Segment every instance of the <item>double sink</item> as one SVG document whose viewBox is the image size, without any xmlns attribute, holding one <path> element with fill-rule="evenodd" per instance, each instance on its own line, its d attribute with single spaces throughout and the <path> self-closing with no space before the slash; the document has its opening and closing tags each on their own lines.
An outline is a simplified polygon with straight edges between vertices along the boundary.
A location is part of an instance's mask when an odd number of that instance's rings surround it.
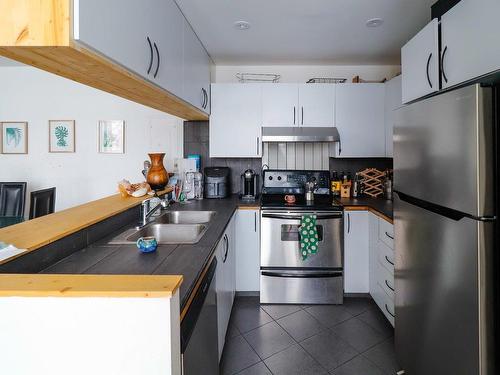
<svg viewBox="0 0 500 375">
<path fill-rule="evenodd" d="M 110 240 L 108 244 L 126 244 L 135 243 L 139 238 L 152 236 L 156 238 L 158 244 L 194 244 L 200 241 L 200 240 L 207 231 L 208 225 L 215 215 L 216 211 L 167 211 L 159 216 L 152 222 L 143 227 L 138 229 L 132 228 L 125 231 Z"/>
</svg>

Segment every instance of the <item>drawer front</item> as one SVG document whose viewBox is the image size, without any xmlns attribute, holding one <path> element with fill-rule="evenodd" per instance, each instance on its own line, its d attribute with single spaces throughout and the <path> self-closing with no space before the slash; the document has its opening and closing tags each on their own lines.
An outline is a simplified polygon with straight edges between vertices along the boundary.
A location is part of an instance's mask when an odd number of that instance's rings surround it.
<svg viewBox="0 0 500 375">
<path fill-rule="evenodd" d="M 394 251 L 390 248 L 383 242 L 379 240 L 377 241 L 376 250 L 378 263 L 392 275 L 394 275 L 394 261 L 395 263 L 394 255 Z"/>
<path fill-rule="evenodd" d="M 394 328 L 394 302 L 390 298 L 384 291 L 381 286 L 377 284 L 374 290 L 374 295 L 372 296 L 379 307 Z"/>
<path fill-rule="evenodd" d="M 394 302 L 394 275 L 390 273 L 387 269 L 377 262 L 376 275 L 376 279 L 377 283 L 384 291 L 390 299 L 393 304 Z"/>
<path fill-rule="evenodd" d="M 392 249 L 394 249 L 394 232 L 393 225 L 386 221 L 382 219 L 379 219 L 379 239 Z"/>
</svg>

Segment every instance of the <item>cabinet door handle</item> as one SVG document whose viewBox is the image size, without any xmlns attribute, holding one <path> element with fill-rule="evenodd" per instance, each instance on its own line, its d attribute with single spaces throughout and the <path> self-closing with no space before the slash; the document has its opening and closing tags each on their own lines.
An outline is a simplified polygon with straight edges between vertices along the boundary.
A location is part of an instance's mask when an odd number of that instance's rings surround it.
<svg viewBox="0 0 500 375">
<path fill-rule="evenodd" d="M 430 54 L 427 61 L 426 72 L 428 82 L 430 87 L 433 88 L 432 81 L 431 83 L 429 72 L 430 62 L 432 58 L 433 53 L 430 53 Z"/>
<path fill-rule="evenodd" d="M 224 235 L 224 238 L 223 238 L 225 246 L 225 251 L 223 261 L 224 264 L 226 261 L 228 256 L 228 252 L 229 248 L 228 239 L 227 235 Z"/>
<path fill-rule="evenodd" d="M 347 216 L 348 222 L 348 228 L 347 232 L 350 233 L 350 215 L 348 212 Z"/>
<path fill-rule="evenodd" d="M 153 62 L 153 47 L 150 39 L 148 35 L 147 37 L 147 41 L 150 49 L 150 60 L 149 65 L 147 70 L 147 74 L 149 75 L 151 71 Z"/>
<path fill-rule="evenodd" d="M 260 142 L 260 137 L 257 137 L 256 141 L 257 151 L 257 155 L 259 155 L 260 151 L 260 147 L 259 142 L 260 144 L 259 140 Z"/>
<path fill-rule="evenodd" d="M 257 212 L 254 212 L 254 231 L 257 232 Z"/>
<path fill-rule="evenodd" d="M 202 108 L 206 109 L 208 105 L 208 94 L 206 89 L 205 88 L 201 89 L 203 90 L 205 100 L 204 105 L 204 107 Z"/>
<path fill-rule="evenodd" d="M 160 57 L 158 48 L 156 43 L 154 41 L 154 47 L 156 52 L 157 58 L 157 66 L 154 74 L 154 78 L 156 78 L 157 77 L 160 65 Z"/>
<path fill-rule="evenodd" d="M 302 105 L 301 110 L 301 125 L 305 124 L 304 123 L 304 108 Z"/>
<path fill-rule="evenodd" d="M 204 88 L 201 88 L 202 98 L 201 104 L 202 108 L 205 108 L 206 97 Z"/>
<path fill-rule="evenodd" d="M 386 230 L 385 235 L 392 240 L 394 240 L 394 238 L 395 237 L 391 236 Z"/>
<path fill-rule="evenodd" d="M 444 63 L 445 55 L 447 51 L 447 46 L 445 46 L 445 47 L 442 54 L 441 59 L 441 69 L 443 78 L 445 81 L 445 83 L 448 83 L 448 80 L 445 71 L 444 67 Z"/>
<path fill-rule="evenodd" d="M 395 318 L 395 315 L 389 311 L 391 310 L 388 309 L 388 305 L 386 304 L 385 303 L 385 308 L 388 313 L 394 318 Z"/>
<path fill-rule="evenodd" d="M 294 105 L 293 110 L 293 114 L 294 118 L 293 116 L 294 119 L 293 123 L 295 126 L 296 122 L 296 108 Z"/>
<path fill-rule="evenodd" d="M 394 266 L 394 263 L 390 260 L 389 259 L 386 254 L 385 258 L 387 262 L 393 266 Z"/>
<path fill-rule="evenodd" d="M 386 280 L 385 279 L 385 283 L 388 288 L 392 291 L 394 292 L 395 289 L 389 285 L 388 281 Z"/>
</svg>

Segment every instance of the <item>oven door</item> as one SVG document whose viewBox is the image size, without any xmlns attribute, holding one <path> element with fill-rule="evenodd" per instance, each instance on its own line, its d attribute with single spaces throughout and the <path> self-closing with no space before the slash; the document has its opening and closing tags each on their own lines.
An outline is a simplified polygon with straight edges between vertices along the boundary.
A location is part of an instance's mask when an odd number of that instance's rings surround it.
<svg viewBox="0 0 500 375">
<path fill-rule="evenodd" d="M 300 211 L 294 212 L 281 212 L 265 210 L 261 212 L 261 267 L 290 268 L 325 268 L 342 270 L 343 266 L 343 211 L 323 212 Z M 304 261 L 299 250 L 299 228 L 303 214 L 315 214 L 317 218 L 317 227 L 319 240 L 317 253 L 310 256 Z"/>
</svg>

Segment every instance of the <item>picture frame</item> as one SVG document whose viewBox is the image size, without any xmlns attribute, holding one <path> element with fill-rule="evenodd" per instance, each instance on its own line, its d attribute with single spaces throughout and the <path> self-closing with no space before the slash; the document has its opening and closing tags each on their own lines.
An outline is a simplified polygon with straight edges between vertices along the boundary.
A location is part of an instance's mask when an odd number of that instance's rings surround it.
<svg viewBox="0 0 500 375">
<path fill-rule="evenodd" d="M 122 120 L 103 120 L 99 121 L 98 130 L 99 135 L 98 136 L 98 149 L 99 153 L 124 154 L 125 152 L 124 146 L 125 142 L 125 122 Z"/>
<path fill-rule="evenodd" d="M 49 153 L 74 153 L 75 151 L 76 136 L 75 135 L 75 120 L 49 120 Z"/>
<path fill-rule="evenodd" d="M 1 128 L 1 143 L 2 147 L 1 150 L 2 154 L 28 154 L 28 122 L 6 121 L 0 122 Z"/>
</svg>

